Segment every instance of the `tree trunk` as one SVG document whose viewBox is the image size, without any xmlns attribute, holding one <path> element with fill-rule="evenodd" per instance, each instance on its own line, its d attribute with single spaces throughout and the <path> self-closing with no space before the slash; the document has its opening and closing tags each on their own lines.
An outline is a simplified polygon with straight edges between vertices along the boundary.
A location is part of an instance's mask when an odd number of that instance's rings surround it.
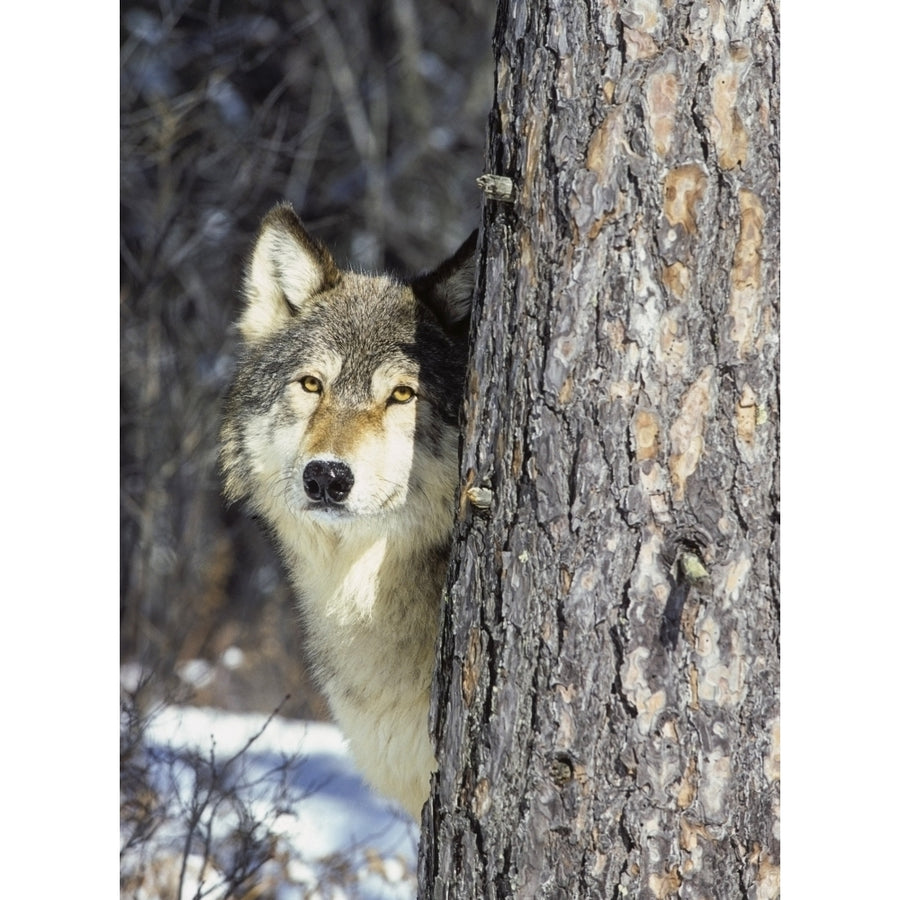
<svg viewBox="0 0 900 900">
<path fill-rule="evenodd" d="M 434 691 L 433 716 L 440 768 L 424 818 L 419 872 L 421 897 L 772 898 L 779 893 L 778 512 L 778 8 L 761 0 L 738 2 L 511 0 L 500 3 L 495 36 L 496 94 L 489 139 L 490 171 L 513 180 L 512 201 L 486 200 L 462 466 L 465 481 Z"/>
</svg>

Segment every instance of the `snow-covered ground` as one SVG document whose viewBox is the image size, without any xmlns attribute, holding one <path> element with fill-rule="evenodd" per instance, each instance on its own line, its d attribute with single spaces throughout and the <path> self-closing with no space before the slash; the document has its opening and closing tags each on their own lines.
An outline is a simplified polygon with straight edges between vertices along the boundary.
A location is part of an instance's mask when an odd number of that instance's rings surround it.
<svg viewBox="0 0 900 900">
<path fill-rule="evenodd" d="M 364 900 L 404 900 L 415 897 L 417 826 L 398 809 L 369 790 L 354 767 L 338 729 L 329 724 L 189 707 L 166 707 L 149 717 L 138 755 L 150 782 L 155 825 L 147 840 L 135 841 L 121 859 L 123 896 L 144 900 L 163 898 L 225 897 L 228 872 L 234 870 L 241 846 L 248 861 L 262 861 L 248 884 L 261 885 L 258 895 L 283 900 L 357 898 Z M 123 815 L 122 836 L 123 846 L 135 832 Z M 255 842 L 253 852 L 246 852 L 246 834 Z"/>
</svg>

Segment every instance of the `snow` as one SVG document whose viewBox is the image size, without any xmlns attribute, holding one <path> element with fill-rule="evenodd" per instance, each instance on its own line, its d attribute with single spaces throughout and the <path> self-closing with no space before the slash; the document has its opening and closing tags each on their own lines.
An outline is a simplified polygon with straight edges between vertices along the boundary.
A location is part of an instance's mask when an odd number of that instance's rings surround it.
<svg viewBox="0 0 900 900">
<path fill-rule="evenodd" d="M 163 822 L 144 843 L 122 852 L 122 882 L 137 885 L 129 895 L 141 900 L 178 895 L 182 898 L 228 896 L 225 873 L 233 863 L 237 838 L 249 820 L 262 824 L 254 836 L 270 834 L 256 879 L 267 887 L 265 895 L 280 900 L 359 898 L 363 900 L 398 900 L 416 897 L 417 826 L 401 810 L 371 791 L 355 768 L 339 730 L 331 724 L 172 705 L 152 714 L 143 735 L 141 761 L 150 773 L 153 794 L 166 813 Z M 194 814 L 197 825 L 190 852 L 185 852 L 188 824 Z M 122 825 L 123 847 L 131 832 Z"/>
</svg>

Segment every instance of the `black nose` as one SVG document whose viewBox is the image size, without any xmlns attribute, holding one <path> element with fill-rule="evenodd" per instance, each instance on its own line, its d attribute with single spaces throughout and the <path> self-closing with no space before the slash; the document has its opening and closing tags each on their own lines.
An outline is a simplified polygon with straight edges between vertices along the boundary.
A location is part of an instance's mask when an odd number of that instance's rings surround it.
<svg viewBox="0 0 900 900">
<path fill-rule="evenodd" d="M 354 483 L 354 477 L 349 467 L 342 462 L 329 460 L 312 460 L 305 468 L 303 474 L 303 482 L 305 491 L 310 500 L 325 505 L 344 503 Z"/>
</svg>

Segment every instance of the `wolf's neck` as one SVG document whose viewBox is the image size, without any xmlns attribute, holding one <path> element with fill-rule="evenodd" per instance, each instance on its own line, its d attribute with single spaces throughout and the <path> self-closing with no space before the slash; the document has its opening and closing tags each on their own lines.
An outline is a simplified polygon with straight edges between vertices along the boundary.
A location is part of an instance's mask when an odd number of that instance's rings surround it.
<svg viewBox="0 0 900 900">
<path fill-rule="evenodd" d="M 446 563 L 447 546 L 424 548 L 406 535 L 379 528 L 351 529 L 339 534 L 314 526 L 304 536 L 292 535 L 291 544 L 282 538 L 292 579 L 305 604 L 311 606 L 317 613 L 335 622 L 373 621 L 385 617 L 392 618 L 398 607 L 405 607 L 413 600 L 436 591 L 439 596 Z"/>
<path fill-rule="evenodd" d="M 320 612 L 340 621 L 372 618 L 377 602 L 384 602 L 390 570 L 396 566 L 397 547 L 390 547 L 387 537 L 381 537 L 367 542 L 355 541 L 351 543 L 345 539 L 335 544 L 331 552 L 316 556 L 311 559 L 301 557 L 297 585 L 307 602 L 323 607 Z"/>
</svg>

